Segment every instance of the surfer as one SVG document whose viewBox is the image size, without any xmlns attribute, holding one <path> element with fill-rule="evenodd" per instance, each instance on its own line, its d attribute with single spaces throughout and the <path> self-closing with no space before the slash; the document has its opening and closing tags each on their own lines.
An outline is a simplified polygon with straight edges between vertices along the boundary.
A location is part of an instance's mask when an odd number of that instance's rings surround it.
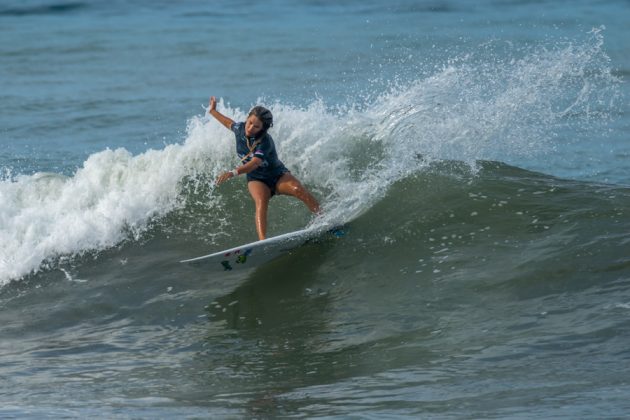
<svg viewBox="0 0 630 420">
<path fill-rule="evenodd" d="M 274 194 L 280 194 L 293 196 L 304 202 L 312 213 L 320 214 L 320 205 L 313 196 L 290 172 L 278 158 L 274 142 L 267 130 L 273 126 L 273 116 L 269 110 L 261 106 L 256 106 L 251 109 L 245 122 L 236 122 L 216 110 L 216 99 L 213 95 L 210 100 L 208 113 L 224 126 L 234 132 L 236 139 L 236 150 L 241 162 L 233 170 L 222 173 L 215 182 L 219 185 L 231 178 L 246 174 L 248 189 L 254 201 L 256 210 L 255 223 L 259 240 L 265 239 L 267 227 L 267 213 L 269 201 Z"/>
</svg>

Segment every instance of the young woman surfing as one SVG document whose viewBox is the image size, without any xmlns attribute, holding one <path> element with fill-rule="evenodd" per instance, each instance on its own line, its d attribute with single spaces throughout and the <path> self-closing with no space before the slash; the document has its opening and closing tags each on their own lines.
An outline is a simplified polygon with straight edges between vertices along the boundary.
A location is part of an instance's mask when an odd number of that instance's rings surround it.
<svg viewBox="0 0 630 420">
<path fill-rule="evenodd" d="M 270 198 L 276 194 L 280 194 L 294 196 L 304 202 L 311 212 L 318 215 L 320 211 L 319 204 L 309 191 L 296 179 L 278 158 L 273 138 L 267 132 L 273 125 L 273 116 L 269 110 L 261 106 L 255 106 L 249 113 L 245 122 L 236 122 L 216 110 L 216 100 L 214 96 L 210 100 L 208 112 L 223 125 L 234 132 L 236 139 L 236 150 L 240 160 L 239 164 L 231 171 L 220 174 L 215 183 L 219 185 L 231 178 L 246 174 L 248 189 L 254 201 L 256 210 L 255 223 L 259 240 L 265 239 L 267 227 L 267 211 Z"/>
</svg>

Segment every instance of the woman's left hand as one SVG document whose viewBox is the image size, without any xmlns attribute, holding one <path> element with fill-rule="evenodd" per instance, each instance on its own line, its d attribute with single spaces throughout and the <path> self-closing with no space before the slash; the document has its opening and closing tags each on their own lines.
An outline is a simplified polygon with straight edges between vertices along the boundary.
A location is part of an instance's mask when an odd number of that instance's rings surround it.
<svg viewBox="0 0 630 420">
<path fill-rule="evenodd" d="M 234 175 L 232 172 L 225 172 L 218 177 L 215 182 L 217 186 L 221 184 L 231 178 L 235 176 Z"/>
</svg>

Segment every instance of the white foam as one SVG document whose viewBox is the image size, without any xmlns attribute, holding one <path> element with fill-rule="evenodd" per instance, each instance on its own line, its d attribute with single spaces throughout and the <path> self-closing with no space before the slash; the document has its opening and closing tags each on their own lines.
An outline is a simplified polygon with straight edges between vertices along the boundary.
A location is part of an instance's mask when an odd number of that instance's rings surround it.
<svg viewBox="0 0 630 420">
<path fill-rule="evenodd" d="M 107 150 L 91 155 L 71 178 L 47 172 L 0 181 L 0 284 L 22 277 L 41 268 L 43 264 L 59 256 L 80 254 L 92 250 L 101 250 L 114 246 L 130 236 L 139 236 L 153 218 L 163 216 L 181 204 L 179 197 L 180 182 L 185 177 L 198 171 L 217 172 L 221 165 L 217 164 L 231 154 L 229 134 L 197 117 L 189 123 L 187 140 L 183 145 L 173 144 L 161 150 L 153 150 L 134 156 L 125 149 Z"/>
</svg>

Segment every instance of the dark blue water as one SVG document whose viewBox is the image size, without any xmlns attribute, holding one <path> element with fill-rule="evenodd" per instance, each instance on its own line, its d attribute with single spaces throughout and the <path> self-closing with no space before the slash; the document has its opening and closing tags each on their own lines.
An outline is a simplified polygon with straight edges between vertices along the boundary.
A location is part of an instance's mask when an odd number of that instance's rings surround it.
<svg viewBox="0 0 630 420">
<path fill-rule="evenodd" d="M 3 417 L 346 417 L 520 418 L 524 417 L 617 418 L 627 414 L 628 317 L 630 305 L 630 195 L 628 170 L 630 119 L 628 105 L 630 6 L 627 2 L 410 1 L 288 2 L 42 1 L 4 1 L 0 7 L 0 410 Z M 343 239 L 322 238 L 254 271 L 220 276 L 177 263 L 181 260 L 254 240 L 253 205 L 241 179 L 214 188 L 212 179 L 236 164 L 231 133 L 204 115 L 209 95 L 220 97 L 219 110 L 239 121 L 256 102 L 270 107 L 276 120 L 272 132 L 282 160 L 322 201 L 326 219 L 349 222 Z M 300 229 L 310 222 L 309 212 L 297 201 L 277 196 L 270 205 L 270 235 Z"/>
</svg>

